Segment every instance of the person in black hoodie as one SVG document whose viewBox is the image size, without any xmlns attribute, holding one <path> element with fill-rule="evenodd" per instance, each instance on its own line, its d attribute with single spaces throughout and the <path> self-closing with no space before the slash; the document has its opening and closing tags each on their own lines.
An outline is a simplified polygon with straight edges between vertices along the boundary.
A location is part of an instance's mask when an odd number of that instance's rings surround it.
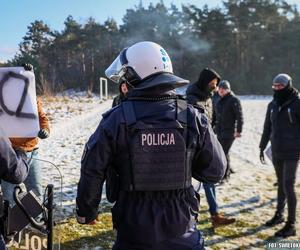
<svg viewBox="0 0 300 250">
<path fill-rule="evenodd" d="M 216 89 L 218 84 L 220 81 L 220 76 L 217 72 L 212 69 L 208 68 L 206 68 L 201 71 L 198 81 L 192 84 L 187 88 L 186 95 L 187 101 L 194 106 L 195 106 L 199 109 L 201 109 L 202 113 L 206 113 L 206 114 L 208 118 L 211 123 L 213 122 L 213 106 L 212 99 L 213 93 Z"/>
<path fill-rule="evenodd" d="M 212 99 L 213 94 L 216 89 L 219 82 L 221 78 L 219 74 L 211 68 L 206 68 L 201 71 L 198 81 L 192 84 L 188 87 L 186 93 L 187 97 L 187 102 L 191 104 L 198 109 L 201 113 L 205 113 L 213 127 L 214 125 L 214 111 Z M 218 204 L 216 198 L 216 191 L 215 184 L 211 183 L 205 183 L 204 181 L 203 185 L 205 193 L 209 207 L 209 211 L 211 215 L 212 224 L 214 228 L 224 225 L 230 224 L 236 221 L 234 218 L 227 218 L 218 212 Z"/>
<path fill-rule="evenodd" d="M 274 217 L 266 222 L 266 226 L 273 226 L 282 223 L 284 220 L 283 214 L 285 205 L 287 199 L 288 209 L 288 218 L 284 227 L 275 233 L 275 236 L 282 237 L 287 237 L 296 235 L 295 223 L 296 221 L 296 206 L 297 200 L 294 186 L 296 177 L 296 173 L 300 156 L 300 101 L 298 91 L 292 85 L 292 78 L 286 74 L 279 74 L 274 78 L 272 87 L 274 91 L 273 99 L 268 106 L 262 135 L 260 145 L 260 158 L 263 164 L 264 162 L 264 151 L 270 139 L 271 142 L 272 156 L 278 182 L 277 199 L 277 207 Z"/>
<path fill-rule="evenodd" d="M 225 179 L 228 179 L 230 175 L 233 171 L 230 166 L 229 151 L 235 139 L 241 137 L 242 128 L 243 124 L 243 116 L 242 109 L 240 101 L 234 94 L 231 90 L 230 83 L 226 80 L 222 80 L 218 86 L 218 91 L 220 98 L 216 105 L 216 114 L 215 131 L 217 135 L 218 139 L 222 146 L 227 159 L 227 167 L 225 175 Z"/>
</svg>

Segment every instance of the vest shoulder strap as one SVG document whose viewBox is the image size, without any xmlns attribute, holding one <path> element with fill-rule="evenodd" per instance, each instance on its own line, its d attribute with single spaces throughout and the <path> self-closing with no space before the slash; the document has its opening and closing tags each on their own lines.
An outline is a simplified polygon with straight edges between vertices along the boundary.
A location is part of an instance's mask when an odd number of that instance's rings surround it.
<svg viewBox="0 0 300 250">
<path fill-rule="evenodd" d="M 187 105 L 188 107 L 186 100 L 180 99 L 178 99 L 176 100 L 177 104 L 177 119 L 181 124 L 186 126 L 187 124 Z"/>
<path fill-rule="evenodd" d="M 124 101 L 120 104 L 122 104 L 122 107 L 125 120 L 127 126 L 129 126 L 135 124 L 137 120 L 136 121 L 136 117 L 133 105 L 131 101 Z"/>
</svg>

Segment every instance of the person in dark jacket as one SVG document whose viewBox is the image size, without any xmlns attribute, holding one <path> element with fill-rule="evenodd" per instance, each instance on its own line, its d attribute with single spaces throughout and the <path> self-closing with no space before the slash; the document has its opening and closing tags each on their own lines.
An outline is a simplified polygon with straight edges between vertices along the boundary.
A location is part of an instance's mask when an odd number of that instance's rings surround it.
<svg viewBox="0 0 300 250">
<path fill-rule="evenodd" d="M 126 99 L 126 95 L 128 91 L 128 87 L 126 83 L 124 82 L 119 85 L 119 93 L 113 100 L 112 107 L 114 107 L 118 105 L 124 100 Z"/>
<path fill-rule="evenodd" d="M 113 250 L 151 249 L 160 250 L 174 249 L 183 250 L 191 249 L 195 250 L 204 248 L 201 233 L 197 230 L 195 218 L 199 209 L 194 190 L 191 184 L 192 176 L 198 180 L 215 183 L 219 181 L 225 172 L 226 160 L 224 153 L 205 116 L 175 95 L 175 88 L 186 84 L 189 82 L 174 75 L 170 58 L 165 50 L 157 44 L 152 42 L 139 42 L 122 51 L 119 56 L 106 71 L 107 77 L 117 82 L 126 81 L 131 87 L 127 95 L 127 100 L 104 114 L 103 118 L 95 132 L 88 141 L 82 158 L 81 173 L 77 194 L 77 222 L 84 224 L 94 223 L 97 216 L 104 181 L 110 178 L 111 168 L 118 176 L 118 192 L 114 199 L 110 199 L 111 202 L 115 201 L 112 211 L 113 226 L 117 231 L 117 237 Z"/>
<path fill-rule="evenodd" d="M 186 95 L 187 101 L 191 104 L 201 112 L 206 114 L 213 127 L 215 125 L 213 123 L 214 119 L 213 117 L 215 112 L 213 108 L 213 104 L 212 99 L 213 94 L 216 90 L 221 78 L 219 74 L 211 68 L 206 68 L 201 71 L 198 81 L 192 84 L 187 88 Z M 203 183 L 205 193 L 209 207 L 209 211 L 211 215 L 211 219 L 213 227 L 217 227 L 235 222 L 235 218 L 227 218 L 218 212 L 218 205 L 216 195 L 216 189 L 214 183 Z"/>
<path fill-rule="evenodd" d="M 233 172 L 230 165 L 229 151 L 235 139 L 241 137 L 243 122 L 243 118 L 242 107 L 240 101 L 234 94 L 231 90 L 230 83 L 226 80 L 222 80 L 218 86 L 218 92 L 221 99 L 217 102 L 216 107 L 216 118 L 215 131 L 217 135 L 218 139 L 222 146 L 227 159 L 227 167 L 225 177 L 225 179 L 228 179 L 231 172 Z"/>
<path fill-rule="evenodd" d="M 0 179 L 14 184 L 18 184 L 24 181 L 27 175 L 29 170 L 26 159 L 26 155 L 21 152 L 17 155 L 13 149 L 9 140 L 5 137 L 3 132 L 0 127 Z M 2 223 L 0 225 L 0 250 L 5 250 L 6 248 L 4 240 L 3 230 L 4 230 Z M 3 203 L 3 195 L 0 191 L 1 201 Z M 3 209 L 3 204 L 0 204 L 0 205 Z M 3 219 L 5 218 L 1 218 L 1 220 Z"/>
<path fill-rule="evenodd" d="M 283 214 L 286 202 L 287 200 L 288 210 L 288 216 L 287 221 L 284 227 L 275 233 L 275 236 L 283 237 L 287 237 L 296 235 L 295 223 L 296 221 L 296 206 L 297 200 L 294 186 L 296 177 L 296 172 L 299 164 L 300 148 L 300 102 L 298 90 L 292 86 L 292 78 L 286 74 L 279 74 L 274 78 L 272 87 L 274 91 L 273 99 L 268 106 L 262 135 L 260 145 L 260 157 L 263 164 L 264 162 L 264 152 L 269 140 L 271 141 L 272 159 L 276 174 L 278 183 L 277 196 L 277 206 L 275 214 L 273 218 L 266 222 L 266 226 L 273 226 L 281 223 L 284 221 Z"/>
</svg>

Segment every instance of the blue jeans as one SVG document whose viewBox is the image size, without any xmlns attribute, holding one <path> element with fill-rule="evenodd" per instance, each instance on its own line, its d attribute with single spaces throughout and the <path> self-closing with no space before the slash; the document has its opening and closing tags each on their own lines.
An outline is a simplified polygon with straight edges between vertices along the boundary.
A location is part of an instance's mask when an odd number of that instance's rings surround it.
<svg viewBox="0 0 300 250">
<path fill-rule="evenodd" d="M 215 184 L 207 183 L 203 183 L 203 187 L 205 191 L 205 193 L 209 207 L 209 211 L 212 216 L 218 212 L 218 206 L 216 198 L 216 193 Z"/>
<path fill-rule="evenodd" d="M 38 157 L 38 150 L 33 150 L 35 151 L 28 152 L 26 153 L 29 166 L 29 172 L 27 177 L 24 183 L 28 191 L 33 190 L 38 196 L 42 195 L 41 173 L 41 168 L 38 160 L 33 159 Z M 13 193 L 15 185 L 4 181 L 2 181 L 2 187 L 4 198 L 4 199 L 9 201 L 12 204 L 14 204 L 13 197 Z"/>
</svg>

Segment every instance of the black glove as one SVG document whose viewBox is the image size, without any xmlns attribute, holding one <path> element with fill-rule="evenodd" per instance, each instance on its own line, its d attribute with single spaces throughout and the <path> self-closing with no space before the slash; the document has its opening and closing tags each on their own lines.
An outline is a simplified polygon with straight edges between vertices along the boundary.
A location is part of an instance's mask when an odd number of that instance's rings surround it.
<svg viewBox="0 0 300 250">
<path fill-rule="evenodd" d="M 262 149 L 260 149 L 260 160 L 262 164 L 266 164 L 265 158 L 264 155 L 264 150 Z"/>
<path fill-rule="evenodd" d="M 33 66 L 29 63 L 23 63 L 22 66 L 26 71 L 33 71 Z"/>
<path fill-rule="evenodd" d="M 49 137 L 49 133 L 47 129 L 41 129 L 38 133 L 38 137 L 42 139 L 45 139 Z"/>
</svg>

